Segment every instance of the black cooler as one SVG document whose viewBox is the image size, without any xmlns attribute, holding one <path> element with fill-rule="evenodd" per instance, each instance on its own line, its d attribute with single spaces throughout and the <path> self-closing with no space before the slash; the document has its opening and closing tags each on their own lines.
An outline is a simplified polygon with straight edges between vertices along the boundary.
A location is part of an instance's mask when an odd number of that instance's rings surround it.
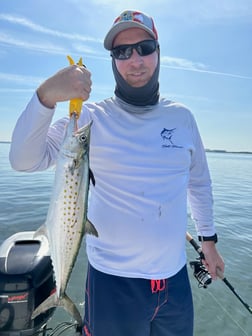
<svg viewBox="0 0 252 336">
<path fill-rule="evenodd" d="M 22 232 L 15 234 L 4 241 L 0 248 L 0 336 L 28 336 L 43 333 L 47 321 L 53 313 L 53 309 L 51 309 L 32 320 L 31 316 L 35 308 L 49 296 L 55 289 L 55 285 L 53 275 L 53 270 L 49 253 L 49 249 L 48 242 L 46 238 L 33 239 L 34 232 Z"/>
</svg>

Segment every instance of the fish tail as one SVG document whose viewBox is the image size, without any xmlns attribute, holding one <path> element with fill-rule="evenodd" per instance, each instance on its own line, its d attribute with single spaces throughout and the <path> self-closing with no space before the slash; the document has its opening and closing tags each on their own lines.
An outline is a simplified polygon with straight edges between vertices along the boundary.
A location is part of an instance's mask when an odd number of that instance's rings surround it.
<svg viewBox="0 0 252 336">
<path fill-rule="evenodd" d="M 59 306 L 63 307 L 71 316 L 75 319 L 79 326 L 82 326 L 83 323 L 82 318 L 79 311 L 73 301 L 65 294 L 64 295 L 59 301 Z"/>
<path fill-rule="evenodd" d="M 57 307 L 58 305 L 59 300 L 56 292 L 55 292 L 46 299 L 38 306 L 36 308 L 33 312 L 31 316 L 32 319 L 35 319 L 36 317 L 50 309 Z"/>
<path fill-rule="evenodd" d="M 65 294 L 64 294 L 62 298 L 58 298 L 57 292 L 56 292 L 51 295 L 38 306 L 33 312 L 31 318 L 34 319 L 41 314 L 45 312 L 50 309 L 58 307 L 63 307 L 77 322 L 81 327 L 82 323 L 82 318 L 76 306 L 72 300 Z"/>
</svg>

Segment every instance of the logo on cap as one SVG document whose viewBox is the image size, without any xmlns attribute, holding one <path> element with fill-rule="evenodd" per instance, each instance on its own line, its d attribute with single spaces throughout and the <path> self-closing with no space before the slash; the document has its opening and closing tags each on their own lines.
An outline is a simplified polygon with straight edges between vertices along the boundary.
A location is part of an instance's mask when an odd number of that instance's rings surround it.
<svg viewBox="0 0 252 336">
<path fill-rule="evenodd" d="M 123 12 L 114 22 L 114 24 L 115 24 L 122 21 L 133 21 L 138 22 L 144 24 L 144 19 L 142 13 L 138 12 L 126 11 L 127 12 Z"/>
</svg>

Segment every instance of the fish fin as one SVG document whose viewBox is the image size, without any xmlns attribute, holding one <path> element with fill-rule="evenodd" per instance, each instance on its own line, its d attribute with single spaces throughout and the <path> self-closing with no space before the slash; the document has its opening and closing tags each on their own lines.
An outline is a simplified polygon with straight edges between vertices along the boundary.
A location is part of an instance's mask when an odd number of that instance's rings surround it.
<svg viewBox="0 0 252 336">
<path fill-rule="evenodd" d="M 47 238 L 47 229 L 45 225 L 43 225 L 39 227 L 35 232 L 33 238 L 36 238 L 40 236 L 46 236 Z"/>
<path fill-rule="evenodd" d="M 85 234 L 89 234 L 93 235 L 97 237 L 99 236 L 97 231 L 94 225 L 87 219 L 85 226 Z"/>
<path fill-rule="evenodd" d="M 57 294 L 57 292 L 55 292 L 46 299 L 38 306 L 36 308 L 33 312 L 31 316 L 31 319 L 34 319 L 41 314 L 52 308 L 54 308 L 58 306 L 59 304 L 59 300 Z"/>
<path fill-rule="evenodd" d="M 73 301 L 65 294 L 64 295 L 59 301 L 59 306 L 63 307 L 76 321 L 81 327 L 83 322 L 79 311 Z"/>
<path fill-rule="evenodd" d="M 91 169 L 89 169 L 89 181 L 90 179 L 93 185 L 94 187 L 96 183 L 94 175 Z"/>
<path fill-rule="evenodd" d="M 50 249 L 49 247 L 49 243 L 48 238 L 47 229 L 45 225 L 43 225 L 36 230 L 33 236 L 34 241 L 35 240 L 38 240 L 44 243 L 44 246 L 48 245 L 48 249 Z"/>
<path fill-rule="evenodd" d="M 61 307 L 65 309 L 77 322 L 81 327 L 82 323 L 82 318 L 76 306 L 72 300 L 65 294 L 64 294 L 62 298 L 58 298 L 57 292 L 56 292 L 51 295 L 38 306 L 33 312 L 30 319 L 34 319 L 41 314 L 44 313 L 50 309 L 58 307 Z"/>
</svg>

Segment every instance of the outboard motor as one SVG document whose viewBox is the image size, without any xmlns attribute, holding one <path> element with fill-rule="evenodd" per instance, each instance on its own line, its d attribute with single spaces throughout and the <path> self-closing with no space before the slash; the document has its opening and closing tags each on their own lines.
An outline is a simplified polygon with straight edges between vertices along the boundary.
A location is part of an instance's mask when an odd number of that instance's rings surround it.
<svg viewBox="0 0 252 336">
<path fill-rule="evenodd" d="M 32 320 L 31 316 L 36 307 L 48 297 L 55 289 L 55 285 L 52 266 L 49 251 L 49 247 L 47 239 L 41 236 L 37 239 L 34 239 L 34 232 L 29 231 L 15 234 L 4 241 L 0 248 L 0 336 L 18 336 L 45 335 L 46 323 L 53 313 L 54 308 L 51 309 Z"/>
</svg>

